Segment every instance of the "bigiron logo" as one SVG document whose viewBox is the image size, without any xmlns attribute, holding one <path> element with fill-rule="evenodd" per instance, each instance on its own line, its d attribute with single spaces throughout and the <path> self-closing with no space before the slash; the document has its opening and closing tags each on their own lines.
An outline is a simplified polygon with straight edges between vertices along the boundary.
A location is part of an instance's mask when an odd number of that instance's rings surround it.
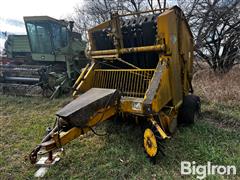
<svg viewBox="0 0 240 180">
<path fill-rule="evenodd" d="M 204 179 L 205 178 L 209 175 L 236 175 L 237 171 L 236 166 L 232 165 L 225 166 L 221 165 L 214 165 L 210 162 L 208 161 L 206 165 L 197 165 L 195 161 L 191 162 L 187 161 L 182 161 L 181 164 L 181 175 L 196 175 L 196 178 L 200 179 Z"/>
</svg>

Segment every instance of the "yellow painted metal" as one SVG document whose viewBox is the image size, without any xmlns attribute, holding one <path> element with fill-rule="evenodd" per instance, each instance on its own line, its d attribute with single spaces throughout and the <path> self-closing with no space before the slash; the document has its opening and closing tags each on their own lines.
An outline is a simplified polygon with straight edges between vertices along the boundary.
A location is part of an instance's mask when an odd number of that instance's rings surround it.
<svg viewBox="0 0 240 180">
<path fill-rule="evenodd" d="M 57 133 L 53 134 L 52 138 L 49 140 L 43 143 L 41 143 L 41 147 L 45 149 L 47 151 L 51 151 L 55 149 L 60 148 L 61 146 L 66 144 L 79 136 L 84 133 L 83 132 L 82 129 L 74 127 L 75 128 L 71 128 L 69 131 L 65 132 L 61 132 L 60 134 Z"/>
<path fill-rule="evenodd" d="M 128 62 L 123 60 L 124 59 L 118 58 L 116 58 L 117 60 L 125 64 L 126 64 L 131 67 L 135 69 L 142 69 Z"/>
<path fill-rule="evenodd" d="M 94 72 L 94 78 L 93 87 L 100 88 L 106 88 L 117 89 L 121 91 L 124 96 L 137 97 L 144 97 L 146 91 L 149 85 L 151 79 L 154 73 L 154 69 L 95 69 Z"/>
<path fill-rule="evenodd" d="M 56 133 L 54 134 L 52 139 L 53 139 L 56 145 L 56 147 L 59 147 L 66 144 L 74 139 L 75 139 L 82 134 L 83 134 L 83 131 L 79 128 L 73 127 L 75 128 L 70 129 L 69 131 L 60 133 L 59 135 Z"/>
<path fill-rule="evenodd" d="M 111 26 L 111 20 L 104 22 L 103 23 L 98 25 L 93 28 L 89 29 L 88 32 L 89 34 L 97 30 L 104 29 L 102 28 L 107 28 Z"/>
<path fill-rule="evenodd" d="M 172 54 L 171 55 L 171 59 L 169 62 L 170 70 L 169 68 L 170 74 L 169 72 L 171 87 L 171 92 L 173 100 L 174 105 L 178 103 L 182 98 L 182 88 L 181 77 L 180 62 L 178 48 L 179 39 L 177 31 L 177 19 L 174 10 L 168 10 L 170 11 L 166 11 L 159 16 L 157 20 L 158 30 L 158 34 L 162 39 L 163 37 L 167 46 L 170 50 Z"/>
<path fill-rule="evenodd" d="M 116 49 L 94 51 L 94 49 L 89 53 L 92 58 L 102 58 L 105 60 L 111 60 L 118 59 L 118 55 L 122 54 L 155 51 L 159 52 L 159 63 L 162 63 L 163 68 L 159 83 L 159 87 L 152 93 L 155 93 L 151 103 L 151 113 L 157 113 L 170 102 L 171 102 L 174 107 L 181 103 L 183 96 L 188 94 L 189 88 L 189 79 L 191 79 L 192 69 L 192 58 L 193 42 L 192 35 L 181 11 L 176 7 L 165 11 L 158 16 L 157 21 L 157 37 L 156 41 L 158 44 L 150 46 L 136 47 Z M 143 97 L 147 90 L 152 92 L 152 87 L 148 85 L 147 89 L 139 83 L 139 76 L 135 76 L 132 74 L 127 74 L 126 78 L 135 83 L 124 85 L 124 92 L 131 97 Z M 107 88 L 120 88 L 114 84 L 119 82 L 117 80 L 123 75 L 121 73 L 117 74 L 113 69 L 110 73 L 103 72 L 99 72 L 105 81 L 101 85 L 101 78 L 98 82 L 97 86 Z M 88 31 L 91 33 L 95 30 L 99 30 L 113 25 L 111 21 L 110 21 Z M 156 78 L 152 78 L 153 83 L 154 87 L 156 83 Z M 106 83 L 109 80 L 114 83 Z M 120 82 L 130 82 L 125 80 Z M 130 107 L 129 102 L 127 107 Z M 108 58 L 110 56 L 113 58 Z M 140 94 L 136 93 L 140 92 Z"/>
<path fill-rule="evenodd" d="M 76 81 L 73 86 L 73 89 L 77 88 L 77 87 L 79 84 L 83 79 L 83 78 L 87 71 L 90 65 L 91 64 L 87 64 L 86 67 L 85 67 Z M 75 92 L 75 91 L 74 90 L 74 92 Z"/>
<path fill-rule="evenodd" d="M 143 117 L 143 109 L 141 108 L 139 109 L 133 108 L 133 103 L 140 103 L 142 108 L 144 98 L 143 100 L 143 98 L 127 97 L 122 97 L 120 101 L 120 106 L 119 111 L 124 113 L 128 113 L 140 115 L 140 116 L 142 115 Z"/>
<path fill-rule="evenodd" d="M 160 124 L 164 131 L 167 131 L 168 130 L 168 126 L 170 121 L 169 117 L 163 112 L 161 111 L 159 114 Z"/>
<path fill-rule="evenodd" d="M 144 131 L 144 147 L 146 151 L 147 154 L 151 157 L 157 156 L 156 155 L 158 151 L 157 140 L 152 130 L 148 128 Z"/>
<path fill-rule="evenodd" d="M 159 62 L 152 79 L 146 94 L 145 95 L 144 99 L 147 101 L 150 101 L 146 99 L 151 97 L 149 96 L 152 96 L 151 103 L 151 109 L 154 113 L 158 113 L 172 98 L 170 81 L 169 76 L 169 60 L 168 58 L 164 58 L 162 57 Z"/>
<path fill-rule="evenodd" d="M 91 129 L 87 127 L 85 128 L 80 128 L 74 127 L 72 128 L 66 132 L 62 132 L 59 134 L 57 133 L 53 134 L 52 138 L 49 140 L 43 143 L 41 143 L 41 147 L 46 151 L 48 152 L 49 151 L 56 150 L 54 149 L 60 148 L 64 145 L 75 139 L 81 135 L 85 134 L 86 133 L 91 130 Z"/>
<path fill-rule="evenodd" d="M 75 96 L 79 93 L 83 93 L 90 89 L 92 86 L 94 75 L 94 70 L 97 66 L 97 64 L 93 63 L 88 69 L 87 73 L 84 76 L 82 80 L 78 85 L 76 89 L 73 94 L 73 96 Z"/>
<path fill-rule="evenodd" d="M 111 117 L 115 115 L 118 111 L 117 108 L 118 108 L 116 104 L 115 106 L 111 106 L 104 108 L 101 109 L 95 113 L 95 114 L 89 121 L 86 125 L 88 127 L 92 127 L 97 125 L 97 124 L 102 122 L 103 121 L 107 120 Z"/>
<path fill-rule="evenodd" d="M 119 105 L 107 107 L 101 107 L 90 119 L 84 128 L 73 128 L 66 132 L 53 135 L 52 140 L 40 144 L 48 150 L 52 150 L 61 146 L 90 130 L 90 127 L 96 126 L 97 124 L 110 118 L 118 113 L 129 113 L 136 116 L 134 117 L 143 116 L 156 128 L 162 139 L 169 139 L 168 133 L 173 129 L 170 129 L 174 119 L 182 102 L 184 95 L 187 95 L 190 86 L 189 81 L 192 77 L 193 39 L 188 26 L 181 12 L 176 8 L 172 8 L 160 14 L 157 19 L 157 30 L 156 45 L 137 47 L 123 48 L 121 33 L 119 29 L 119 21 L 116 18 L 115 21 L 108 21 L 89 30 L 90 46 L 89 56 L 96 61 L 119 60 L 120 55 L 131 53 L 158 52 L 159 56 L 159 61 L 156 69 L 141 69 L 130 64 L 133 69 L 101 69 L 99 65 L 94 62 L 90 67 L 87 66 L 74 85 L 75 90 L 73 96 L 88 91 L 91 87 L 101 88 L 118 89 L 122 94 Z M 96 50 L 92 33 L 97 30 L 112 27 L 118 28 L 116 33 L 109 34 L 114 40 L 114 44 L 117 43 L 115 49 L 105 50 Z M 144 146 L 148 155 L 152 157 L 156 155 L 157 151 L 157 141 L 155 136 L 151 129 L 146 129 L 144 133 Z M 164 111 L 171 105 L 171 111 L 167 113 Z M 160 122 L 154 119 L 155 115 L 158 115 Z"/>
<path fill-rule="evenodd" d="M 111 61 L 116 59 L 120 57 L 119 56 L 118 54 L 115 54 L 111 55 L 102 55 L 94 56 L 94 59 L 103 59 Z"/>
<path fill-rule="evenodd" d="M 98 69 L 93 66 L 89 68 L 89 72 L 85 76 L 83 81 L 77 86 L 78 90 L 84 92 L 92 87 L 118 89 L 122 92 L 122 96 L 120 100 L 120 106 L 118 110 L 123 113 L 129 113 L 142 116 L 146 116 L 147 118 L 153 114 L 159 114 L 161 127 L 153 118 L 148 119 L 156 128 L 163 139 L 169 138 L 166 133 L 177 114 L 177 110 L 180 106 L 182 102 L 183 96 L 188 94 L 189 86 L 189 82 L 187 78 L 191 79 L 192 69 L 192 58 L 193 42 L 191 33 L 181 12 L 176 8 L 172 8 L 160 14 L 157 19 L 157 34 L 156 45 L 139 47 L 123 48 L 119 40 L 117 41 L 119 44 L 116 49 L 104 50 L 100 50 L 96 51 L 94 47 L 94 42 L 91 35 L 94 31 L 112 26 L 116 27 L 118 26 L 117 21 L 114 22 L 108 21 L 94 28 L 89 31 L 90 37 L 91 50 L 89 54 L 91 58 L 101 60 L 118 60 L 120 54 L 147 52 L 159 52 L 159 62 L 156 69 L 141 69 L 134 67 L 136 69 Z M 162 110 L 170 104 L 174 110 L 167 114 L 166 115 Z M 147 105 L 150 105 L 150 111 L 145 111 L 143 107 L 147 99 L 149 100 L 149 95 L 151 96 L 150 100 Z M 94 126 L 99 120 L 93 118 L 91 126 Z M 119 37 L 119 32 L 112 37 Z M 110 114 L 118 113 L 114 111 Z M 88 82 L 84 80 L 88 78 Z M 136 103 L 140 103 L 135 107 Z"/>
<path fill-rule="evenodd" d="M 90 45 L 90 49 L 93 50 L 97 49 L 96 48 L 94 42 L 92 33 L 95 31 L 105 28 L 107 28 L 111 26 L 111 20 L 104 22 L 103 23 L 96 26 L 95 27 L 88 30 L 88 35 L 90 44 L 88 45 Z"/>
<path fill-rule="evenodd" d="M 108 35 L 111 36 L 113 38 L 114 44 L 117 50 L 121 49 L 122 47 L 123 49 L 123 39 L 121 29 L 120 20 L 117 12 L 113 12 L 115 13 L 112 13 L 112 16 L 111 25 L 114 30 Z"/>
<path fill-rule="evenodd" d="M 112 55 L 119 54 L 137 53 L 144 52 L 149 52 L 156 51 L 160 52 L 161 51 L 165 51 L 165 46 L 163 45 L 157 44 L 159 45 L 146 46 L 140 47 L 124 48 L 117 50 L 119 49 L 106 50 L 92 51 L 91 50 L 90 55 L 93 59 L 94 57 L 95 56 Z"/>
<path fill-rule="evenodd" d="M 161 111 L 159 113 L 160 124 L 164 131 L 167 132 L 174 133 L 176 129 L 177 123 L 177 112 L 175 108 L 176 107 L 167 107 L 165 108 L 170 108 L 170 112 L 169 109 L 167 115 L 165 112 Z"/>
<path fill-rule="evenodd" d="M 174 107 L 181 101 L 183 97 L 183 93 L 188 94 L 189 87 L 186 87 L 189 85 L 184 80 L 186 73 L 189 73 L 191 77 L 192 67 L 192 60 L 193 40 L 191 32 L 181 11 L 175 8 L 172 8 L 159 15 L 157 19 L 157 27 L 158 37 L 160 42 L 165 42 L 167 48 L 171 53 L 171 57 L 169 57 L 170 61 L 169 62 L 169 79 L 171 90 L 172 100 Z"/>
<path fill-rule="evenodd" d="M 91 130 L 90 127 L 96 126 L 97 124 L 109 119 L 110 117 L 114 116 L 117 112 L 117 106 L 118 105 L 114 106 L 103 108 L 96 112 L 94 116 L 92 117 L 91 118 L 85 126 L 84 128 L 80 128 L 74 127 L 72 128 L 66 132 L 61 132 L 60 134 L 56 133 L 53 136 L 50 140 L 43 143 L 41 145 L 46 151 L 50 151 L 58 148 L 68 143 L 79 136 Z"/>
<path fill-rule="evenodd" d="M 119 17 L 124 17 L 129 16 L 140 15 L 141 14 L 142 15 L 148 13 L 159 12 L 167 10 L 169 8 L 159 8 L 161 9 L 156 9 L 144 11 L 131 13 L 119 15 Z"/>
<path fill-rule="evenodd" d="M 155 112 L 159 112 L 171 99 L 172 98 L 171 89 L 169 75 L 170 72 L 169 67 L 168 65 L 170 60 L 169 58 L 161 57 L 160 62 L 161 63 L 163 68 L 162 69 L 162 74 L 160 82 L 160 87 L 159 87 L 155 97 L 152 103 L 152 110 Z"/>
<path fill-rule="evenodd" d="M 163 139 L 171 138 L 168 136 L 167 135 L 164 131 L 154 119 L 155 118 L 149 118 L 150 122 L 154 125 L 162 138 Z"/>
</svg>

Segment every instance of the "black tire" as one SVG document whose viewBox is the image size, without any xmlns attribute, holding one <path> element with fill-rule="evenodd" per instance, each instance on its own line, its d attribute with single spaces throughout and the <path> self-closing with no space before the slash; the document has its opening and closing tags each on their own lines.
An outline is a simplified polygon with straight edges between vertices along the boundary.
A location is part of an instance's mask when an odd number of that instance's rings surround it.
<svg viewBox="0 0 240 180">
<path fill-rule="evenodd" d="M 200 111 L 200 98 L 198 96 L 192 95 L 188 95 L 184 97 L 182 106 L 180 107 L 177 119 L 178 120 L 178 124 L 189 125 L 193 124 L 194 122 L 194 117 L 196 113 Z"/>
</svg>

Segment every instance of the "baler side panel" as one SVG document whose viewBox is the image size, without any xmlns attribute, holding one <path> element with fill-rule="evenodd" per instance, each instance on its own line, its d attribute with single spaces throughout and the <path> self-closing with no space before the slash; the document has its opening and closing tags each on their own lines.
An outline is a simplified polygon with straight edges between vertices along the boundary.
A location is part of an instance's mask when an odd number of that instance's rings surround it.
<svg viewBox="0 0 240 180">
<path fill-rule="evenodd" d="M 190 85 L 189 84 L 189 79 L 191 82 L 192 77 L 193 59 L 193 39 L 191 34 L 184 19 L 182 19 L 181 22 L 181 27 L 180 45 L 180 50 L 181 48 L 180 54 L 182 59 L 181 59 L 184 65 L 183 69 L 184 71 L 184 95 L 187 95 L 189 92 Z"/>
<path fill-rule="evenodd" d="M 175 9 L 171 9 L 173 10 L 167 11 L 165 12 L 160 15 L 157 20 L 157 27 L 158 35 L 162 41 L 164 41 L 171 54 L 171 59 L 169 62 L 169 72 L 171 88 L 171 92 L 173 100 L 173 105 L 175 106 L 181 102 L 182 100 L 183 87 L 181 82 L 181 74 L 179 54 L 178 45 L 178 27 L 177 25 L 178 17 L 176 16 Z"/>
<path fill-rule="evenodd" d="M 146 113 L 150 113 L 152 112 L 157 113 L 172 99 L 171 92 L 169 77 L 169 70 L 168 63 L 168 59 L 165 60 L 161 59 L 158 64 L 150 84 L 148 89 L 145 95 L 144 100 L 144 112 Z"/>
<path fill-rule="evenodd" d="M 171 88 L 170 84 L 169 73 L 168 60 L 164 62 L 161 62 L 163 67 L 162 71 L 162 75 L 160 81 L 160 86 L 158 90 L 157 94 L 154 99 L 152 103 L 152 108 L 153 112 L 158 112 L 172 99 Z"/>
</svg>

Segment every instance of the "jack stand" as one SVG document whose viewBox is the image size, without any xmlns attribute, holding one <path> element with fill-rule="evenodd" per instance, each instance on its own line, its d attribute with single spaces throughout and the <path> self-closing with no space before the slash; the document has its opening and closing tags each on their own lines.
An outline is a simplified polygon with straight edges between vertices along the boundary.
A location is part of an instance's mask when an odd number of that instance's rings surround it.
<svg viewBox="0 0 240 180">
<path fill-rule="evenodd" d="M 48 154 L 48 158 L 45 162 L 45 164 L 51 164 L 53 161 L 54 160 L 52 151 L 51 150 Z"/>
<path fill-rule="evenodd" d="M 53 165 L 60 160 L 60 157 L 57 156 L 60 154 L 56 153 L 53 155 L 53 153 L 51 150 L 48 154 L 48 157 L 41 157 L 37 163 L 36 164 L 36 165 L 41 166 L 49 166 Z"/>
<path fill-rule="evenodd" d="M 41 157 L 37 163 L 35 164 L 40 167 L 35 173 L 34 176 L 37 177 L 44 177 L 44 176 L 47 172 L 49 168 L 49 167 L 53 165 L 59 161 L 60 161 L 60 159 L 59 155 L 63 154 L 63 150 L 62 147 L 60 152 L 57 152 L 53 154 L 52 150 L 51 152 L 50 150 L 47 157 Z"/>
</svg>

